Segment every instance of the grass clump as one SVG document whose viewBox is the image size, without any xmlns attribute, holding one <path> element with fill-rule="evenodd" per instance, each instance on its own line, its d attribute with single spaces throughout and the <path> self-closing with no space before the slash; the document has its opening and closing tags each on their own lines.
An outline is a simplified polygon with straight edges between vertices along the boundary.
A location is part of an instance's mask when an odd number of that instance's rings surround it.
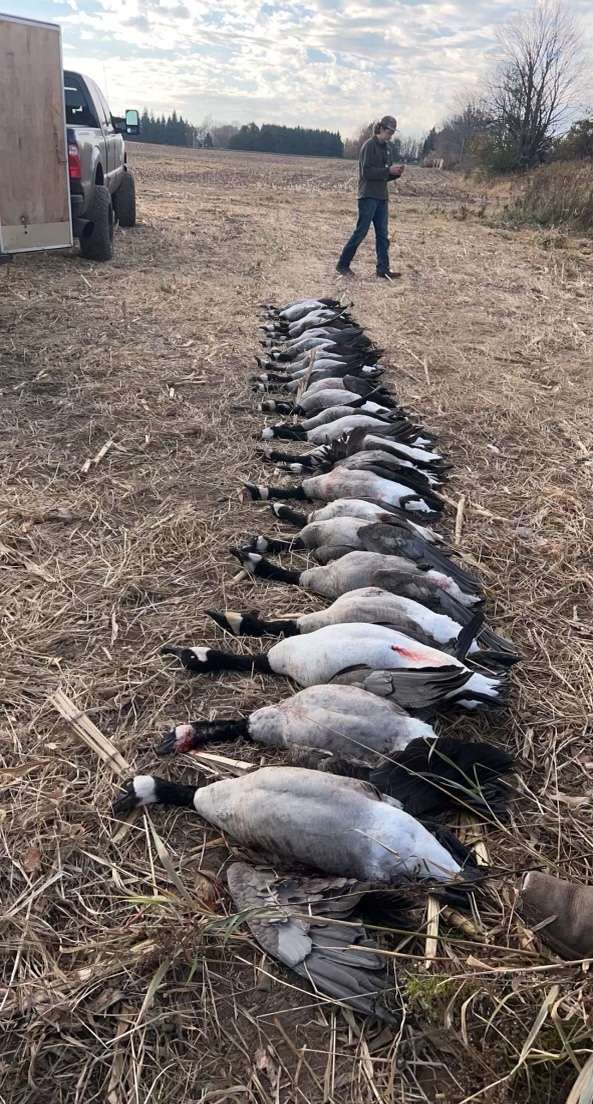
<svg viewBox="0 0 593 1104">
<path fill-rule="evenodd" d="M 543 166 L 532 173 L 523 181 L 508 211 L 510 221 L 516 224 L 532 222 L 545 227 L 562 227 L 587 233 L 593 232 L 593 168 L 591 162 L 558 162 Z"/>
</svg>

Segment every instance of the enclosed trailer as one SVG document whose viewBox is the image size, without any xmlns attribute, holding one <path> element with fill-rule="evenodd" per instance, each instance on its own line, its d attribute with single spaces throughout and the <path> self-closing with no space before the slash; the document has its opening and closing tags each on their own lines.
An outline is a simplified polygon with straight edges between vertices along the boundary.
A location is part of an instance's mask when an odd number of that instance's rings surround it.
<svg viewBox="0 0 593 1104">
<path fill-rule="evenodd" d="M 66 248 L 73 245 L 64 98 L 61 34 L 59 26 L 0 13 L 0 257 L 24 252 Z"/>
</svg>

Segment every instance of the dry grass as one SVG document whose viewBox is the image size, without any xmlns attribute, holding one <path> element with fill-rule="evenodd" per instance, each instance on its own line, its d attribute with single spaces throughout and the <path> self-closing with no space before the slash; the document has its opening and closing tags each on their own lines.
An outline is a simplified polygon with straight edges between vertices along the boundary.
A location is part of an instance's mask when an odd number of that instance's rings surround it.
<svg viewBox="0 0 593 1104">
<path fill-rule="evenodd" d="M 294 985 L 294 979 L 261 957 L 243 927 L 226 923 L 229 906 L 220 873 L 229 851 L 212 830 L 182 813 L 160 812 L 121 831 L 108 810 L 122 762 L 98 757 L 51 702 L 57 690 L 67 695 L 135 771 L 158 768 L 152 747 L 162 727 L 191 716 L 235 715 L 287 692 L 280 681 L 231 677 L 193 682 L 159 660 L 158 647 L 166 641 L 218 639 L 204 607 L 313 608 L 302 593 L 230 581 L 235 569 L 225 550 L 245 533 L 271 528 L 269 513 L 238 503 L 239 478 L 265 474 L 253 458 L 258 420 L 250 411 L 244 382 L 256 344 L 257 304 L 336 290 L 333 263 L 353 220 L 352 165 L 326 162 L 134 148 L 143 224 L 118 238 L 115 264 L 97 267 L 69 257 L 23 260 L 0 272 L 0 363 L 3 471 L 0 505 L 3 653 L 1 704 L 3 892 L 0 1094 L 12 1104 L 264 1101 L 362 1102 L 563 1101 L 590 1053 L 590 986 L 581 965 L 560 964 L 527 937 L 514 909 L 519 873 L 534 864 L 583 881 L 593 881 L 590 834 L 593 775 L 590 720 L 593 692 L 591 562 L 593 280 L 590 255 L 576 248 L 550 251 L 538 233 L 513 234 L 453 217 L 463 196 L 443 173 L 407 171 L 396 216 L 402 283 L 386 287 L 373 281 L 370 246 L 356 263 L 363 276 L 350 288 L 356 315 L 389 353 L 391 382 L 407 405 L 438 431 L 456 466 L 450 497 L 467 496 L 459 539 L 480 564 L 495 625 L 525 650 L 509 716 L 489 722 L 455 718 L 451 729 L 489 734 L 519 756 L 521 793 L 510 825 L 488 835 L 488 851 L 501 872 L 479 938 L 441 924 L 437 956 L 426 972 L 422 940 L 392 959 L 416 1020 L 394 1038 L 391 1031 L 362 1028 Z M 259 762 L 261 752 L 224 746 L 224 753 Z M 167 772 L 181 778 L 189 763 L 166 763 Z"/>
<path fill-rule="evenodd" d="M 590 233 L 593 228 L 593 167 L 590 162 L 559 162 L 544 166 L 529 175 L 515 190 L 516 194 L 508 216 L 515 222 L 531 222 L 541 226 Z"/>
</svg>

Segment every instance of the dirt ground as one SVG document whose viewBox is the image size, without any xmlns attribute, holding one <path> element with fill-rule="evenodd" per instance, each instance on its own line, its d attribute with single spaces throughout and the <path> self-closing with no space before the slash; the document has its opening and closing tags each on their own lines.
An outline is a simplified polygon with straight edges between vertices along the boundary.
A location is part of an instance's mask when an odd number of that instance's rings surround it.
<svg viewBox="0 0 593 1104">
<path fill-rule="evenodd" d="M 488 205 L 465 184 L 434 170 L 407 169 L 395 205 L 393 264 L 403 277 L 392 285 L 375 281 L 371 243 L 356 258 L 357 279 L 346 285 L 333 272 L 337 255 L 352 227 L 355 205 L 354 164 L 136 146 L 131 150 L 139 197 L 139 226 L 117 234 L 115 262 L 97 266 L 72 255 L 21 259 L 0 271 L 0 555 L 2 650 L 0 712 L 2 873 L 0 1099 L 12 1104 L 206 1102 L 376 1102 L 563 1101 L 590 1053 L 591 994 L 586 968 L 561 964 L 528 936 L 514 909 L 521 871 L 533 867 L 593 882 L 591 710 L 593 679 L 591 562 L 593 458 L 593 243 L 535 231 L 509 232 L 489 220 Z M 314 599 L 276 587 L 232 581 L 236 568 L 227 548 L 248 533 L 275 531 L 269 512 L 240 502 L 241 479 L 271 475 L 255 453 L 262 422 L 246 383 L 258 348 L 259 304 L 339 292 L 352 300 L 354 314 L 386 352 L 389 382 L 416 416 L 437 433 L 455 468 L 447 493 L 459 510 L 462 547 L 485 579 L 491 623 L 520 646 L 524 660 L 513 676 L 510 710 L 490 720 L 454 719 L 447 728 L 496 740 L 518 755 L 517 795 L 510 822 L 487 835 L 488 857 L 499 873 L 480 931 L 470 936 L 442 922 L 437 956 L 426 970 L 422 940 L 387 943 L 411 1016 L 399 1031 L 362 1025 L 315 998 L 255 948 L 246 928 L 223 920 L 232 911 L 220 875 L 229 852 L 216 833 L 185 813 L 158 811 L 122 830 L 109 814 L 119 774 L 157 772 L 182 779 L 196 768 L 189 760 L 161 763 L 151 749 L 165 727 L 190 717 L 235 716 L 289 692 L 281 680 L 227 676 L 191 681 L 158 656 L 163 642 L 222 643 L 205 608 L 314 609 Z M 114 744 L 126 762 L 102 761 L 59 713 L 51 696 L 61 690 Z M 257 763 L 260 752 L 227 743 L 219 752 Z"/>
</svg>

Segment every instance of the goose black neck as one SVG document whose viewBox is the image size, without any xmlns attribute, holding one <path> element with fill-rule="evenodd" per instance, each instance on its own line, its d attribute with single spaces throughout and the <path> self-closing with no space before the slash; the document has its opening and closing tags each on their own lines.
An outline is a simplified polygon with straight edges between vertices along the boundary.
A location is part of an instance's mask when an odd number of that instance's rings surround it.
<svg viewBox="0 0 593 1104">
<path fill-rule="evenodd" d="M 214 743 L 228 740 L 249 739 L 248 718 L 236 718 L 234 719 L 223 719 L 212 721 L 196 721 L 191 723 L 195 733 L 195 743 L 191 746 L 198 747 L 205 743 Z"/>
<path fill-rule="evenodd" d="M 297 535 L 293 538 L 264 538 L 266 541 L 266 552 L 283 552 L 292 550 L 297 551 L 306 548 L 304 543 Z"/>
<path fill-rule="evenodd" d="M 276 620 L 262 620 L 261 624 L 262 632 L 270 636 L 298 636 L 299 630 L 297 621 L 292 617 L 281 617 Z"/>
<path fill-rule="evenodd" d="M 260 577 L 283 583 L 290 585 L 299 585 L 300 581 L 301 573 L 297 571 L 286 569 L 274 564 L 261 557 L 254 572 Z"/>
<path fill-rule="evenodd" d="M 275 438 L 285 440 L 293 440 L 297 441 L 306 440 L 306 431 L 302 426 L 287 424 L 289 423 L 279 423 L 271 428 Z"/>
<path fill-rule="evenodd" d="M 297 500 L 301 501 L 307 499 L 302 485 L 298 485 L 295 487 L 280 487 L 268 486 L 268 499 L 293 500 Z"/>
<path fill-rule="evenodd" d="M 304 527 L 308 521 L 307 515 L 293 510 L 287 506 L 282 506 L 274 508 L 274 512 L 279 519 L 289 522 L 295 526 Z"/>
<path fill-rule="evenodd" d="M 208 667 L 210 671 L 226 670 L 235 671 L 257 671 L 261 673 L 270 673 L 271 669 L 268 659 L 266 655 L 258 655 L 254 656 L 244 655 L 237 655 L 213 649 L 208 649 Z"/>
<path fill-rule="evenodd" d="M 155 778 L 154 782 L 155 788 L 155 796 L 157 804 L 190 808 L 194 808 L 194 797 L 198 787 L 189 785 L 181 784 L 158 778 Z"/>
</svg>

